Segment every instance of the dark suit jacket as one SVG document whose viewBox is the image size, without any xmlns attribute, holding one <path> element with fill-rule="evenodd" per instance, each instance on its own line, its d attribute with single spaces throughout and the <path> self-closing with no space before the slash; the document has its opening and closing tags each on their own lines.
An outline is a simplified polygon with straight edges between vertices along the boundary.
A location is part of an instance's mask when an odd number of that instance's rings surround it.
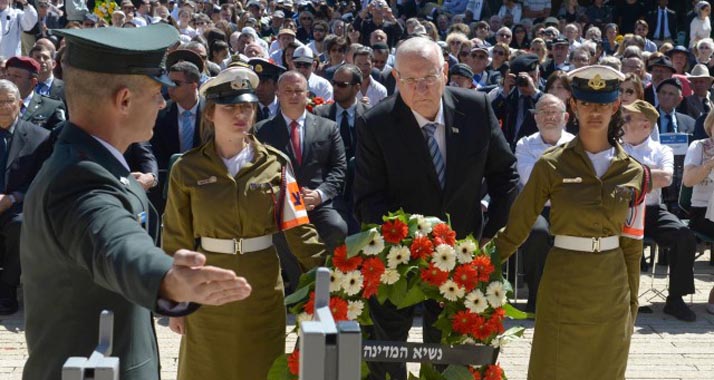
<svg viewBox="0 0 714 380">
<path fill-rule="evenodd" d="M 63 102 L 66 102 L 65 95 L 64 83 L 62 79 L 54 78 L 52 82 L 52 84 L 50 88 L 49 97 L 60 100 Z"/>
<path fill-rule="evenodd" d="M 675 116 L 678 132 L 683 133 L 694 134 L 695 130 L 695 119 L 683 113 L 675 111 Z M 659 123 L 659 118 L 658 120 L 658 126 L 661 130 L 662 126 Z M 661 113 L 662 112 L 658 107 L 658 111 Z"/>
<path fill-rule="evenodd" d="M 4 172 L 6 188 L 0 189 L 0 193 L 7 194 L 14 194 L 19 201 L 13 207 L 14 212 L 21 212 L 22 206 L 22 199 L 26 193 L 32 181 L 44 162 L 51 152 L 51 146 L 48 140 L 50 132 L 43 128 L 26 121 L 18 120 L 14 130 L 9 148 L 7 163 Z"/>
<path fill-rule="evenodd" d="M 516 124 L 519 111 L 523 112 L 519 107 L 519 92 L 514 88 L 507 97 L 499 96 L 494 99 L 492 103 L 493 109 L 499 120 L 502 120 L 502 129 L 504 137 L 511 147 L 515 152 L 515 146 L 518 140 L 523 137 L 538 132 L 537 126 L 533 115 L 530 111 L 526 111 L 525 117 L 520 128 L 516 134 Z M 532 99 L 532 108 L 534 109 L 537 101 L 543 93 L 542 92 L 534 99 Z"/>
<path fill-rule="evenodd" d="M 355 119 L 352 124 L 353 128 L 351 132 L 352 132 L 353 142 L 355 142 L 355 145 L 349 149 L 345 148 L 346 160 L 348 161 L 354 157 L 355 153 L 355 148 L 357 138 L 356 129 L 356 120 L 367 112 L 367 107 L 361 102 L 357 100 L 355 111 Z M 336 111 L 337 113 L 337 107 L 335 103 L 318 106 L 314 109 L 314 113 L 318 116 L 329 119 L 336 122 L 337 118 Z M 338 126 L 338 132 L 339 130 L 339 124 Z"/>
<path fill-rule="evenodd" d="M 470 90 L 447 87 L 442 98 L 446 131 L 446 184 L 444 190 L 440 188 L 426 142 L 414 116 L 399 94 L 387 98 L 358 120 L 358 143 L 354 189 L 355 209 L 361 223 L 382 223 L 382 216 L 402 208 L 407 212 L 433 216 L 446 220 L 449 213 L 453 227 L 460 238 L 472 234 L 479 238 L 482 232 L 483 218 L 480 204 L 482 184 L 485 179 L 491 199 L 488 222 L 482 234 L 492 237 L 499 228 L 505 225 L 510 206 L 517 192 L 518 178 L 515 158 L 504 138 L 486 95 Z"/>
<path fill-rule="evenodd" d="M 151 144 L 147 142 L 132 143 L 123 154 L 132 172 L 151 173 L 158 179 L 159 172 L 157 160 L 153 153 Z"/>
<path fill-rule="evenodd" d="M 648 38 L 654 40 L 658 27 L 659 11 L 659 7 L 655 7 L 655 9 L 647 13 L 645 20 L 648 24 L 649 27 Z M 677 40 L 677 19 L 676 14 L 672 9 L 667 8 L 665 9 L 668 20 L 668 25 L 671 36 L 672 39 Z M 664 30 L 661 31 L 664 33 Z"/>
<path fill-rule="evenodd" d="M 541 66 L 541 78 L 547 79 L 552 73 L 558 70 L 556 66 L 555 61 L 551 58 L 544 62 Z"/>
<path fill-rule="evenodd" d="M 120 358 L 120 378 L 124 380 L 156 379 L 159 375 L 159 360 L 151 310 L 164 314 L 168 312 L 157 305 L 162 279 L 172 265 L 172 259 L 157 247 L 137 219 L 140 214 L 149 211 L 145 192 L 124 167 L 95 139 L 74 125 L 68 124 L 62 131 L 53 151 L 30 186 L 25 200 L 21 244 L 21 263 L 23 270 L 25 302 L 25 332 L 30 355 L 24 367 L 24 378 L 42 380 L 59 379 L 63 363 L 70 356 L 87 355 L 96 347 L 99 312 L 104 309 L 113 310 L 115 329 L 124 333 L 114 335 L 112 355 Z M 194 306 L 180 315 L 196 310 Z"/>
<path fill-rule="evenodd" d="M 64 103 L 60 100 L 54 99 L 34 93 L 34 94 L 25 112 L 21 117 L 22 120 L 29 121 L 50 130 L 66 119 L 66 111 Z"/>
<path fill-rule="evenodd" d="M 298 165 L 291 148 L 289 131 L 281 112 L 271 119 L 260 122 L 255 127 L 257 140 L 274 147 L 286 154 L 290 159 L 300 187 L 306 187 L 312 189 L 320 189 L 330 200 L 342 193 L 346 174 L 346 161 L 344 147 L 336 122 L 308 113 L 306 114 L 302 158 L 302 163 Z"/>
<path fill-rule="evenodd" d="M 150 143 L 157 161 L 163 178 L 164 174 L 163 171 L 167 169 L 170 157 L 174 154 L 180 153 L 179 124 L 178 105 L 172 101 L 168 101 L 166 107 L 158 113 L 156 122 Z M 196 120 L 194 138 L 194 147 L 200 145 L 200 121 L 204 106 L 204 100 L 200 98 Z"/>
</svg>

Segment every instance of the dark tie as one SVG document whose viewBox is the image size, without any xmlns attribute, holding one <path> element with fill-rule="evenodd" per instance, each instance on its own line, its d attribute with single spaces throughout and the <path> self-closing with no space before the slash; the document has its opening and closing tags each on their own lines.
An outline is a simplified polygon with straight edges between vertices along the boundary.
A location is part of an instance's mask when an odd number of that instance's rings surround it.
<svg viewBox="0 0 714 380">
<path fill-rule="evenodd" d="M 441 189 L 443 189 L 445 185 L 445 163 L 434 135 L 435 135 L 437 124 L 433 123 L 429 123 L 422 128 L 433 163 Z"/>
<path fill-rule="evenodd" d="M 352 141 L 351 130 L 349 122 L 349 115 L 347 110 L 342 111 L 342 118 L 340 124 L 340 133 L 344 143 L 345 147 L 345 151 L 351 151 L 352 145 Z"/>
<path fill-rule="evenodd" d="M 705 97 L 702 101 L 703 109 L 703 114 L 707 114 L 709 113 L 711 109 L 710 104 L 708 98 Z"/>
<path fill-rule="evenodd" d="M 0 171 L 0 193 L 5 193 L 6 189 L 5 178 L 5 168 L 7 164 L 9 149 L 9 140 L 11 136 L 10 132 L 6 129 L 0 127 L 0 168 L 2 168 L 2 171 Z"/>
<path fill-rule="evenodd" d="M 296 161 L 300 166 L 302 159 L 301 144 L 299 128 L 299 124 L 294 120 L 290 124 L 291 131 L 290 132 L 290 136 L 292 148 L 295 156 Z"/>
<path fill-rule="evenodd" d="M 261 120 L 266 120 L 270 118 L 270 112 L 269 107 L 265 106 L 262 109 L 262 113 Z"/>
<path fill-rule="evenodd" d="M 516 126 L 514 133 L 514 141 L 517 141 L 519 133 L 526 121 L 530 112 L 530 110 L 533 106 L 532 99 L 530 96 L 521 96 L 522 100 L 522 108 L 518 111 L 522 114 L 521 120 L 521 124 Z"/>
<path fill-rule="evenodd" d="M 667 125 L 666 132 L 671 133 L 677 132 L 674 124 L 673 114 L 666 114 Z"/>
</svg>

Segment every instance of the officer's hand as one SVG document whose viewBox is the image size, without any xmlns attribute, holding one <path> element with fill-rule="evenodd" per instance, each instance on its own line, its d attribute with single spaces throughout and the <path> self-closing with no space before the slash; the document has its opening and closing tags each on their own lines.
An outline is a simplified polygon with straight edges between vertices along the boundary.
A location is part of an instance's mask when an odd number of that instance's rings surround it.
<svg viewBox="0 0 714 380">
<path fill-rule="evenodd" d="M 313 190 L 306 188 L 302 188 L 301 190 L 306 206 L 309 211 L 313 210 L 322 203 L 322 200 L 319 191 Z"/>
<path fill-rule="evenodd" d="M 131 174 L 137 182 L 141 185 L 144 190 L 148 190 L 152 188 L 154 186 L 155 182 L 155 177 L 150 173 L 132 172 Z"/>
<path fill-rule="evenodd" d="M 251 287 L 245 278 L 237 276 L 233 271 L 211 266 L 204 266 L 206 259 L 203 254 L 183 249 L 177 251 L 173 257 L 174 261 L 173 266 L 166 274 L 161 284 L 160 297 L 177 302 L 192 302 L 210 305 L 220 305 L 244 299 L 250 295 Z"/>
<path fill-rule="evenodd" d="M 185 317 L 169 317 L 169 327 L 173 332 L 178 334 L 180 335 L 184 335 L 185 333 Z"/>
</svg>

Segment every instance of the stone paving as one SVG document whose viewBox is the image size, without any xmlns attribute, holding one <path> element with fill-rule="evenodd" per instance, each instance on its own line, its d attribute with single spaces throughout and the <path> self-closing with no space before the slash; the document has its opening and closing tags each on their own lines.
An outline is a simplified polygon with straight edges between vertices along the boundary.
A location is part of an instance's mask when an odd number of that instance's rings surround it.
<svg viewBox="0 0 714 380">
<path fill-rule="evenodd" d="M 661 312 L 665 302 L 655 298 L 650 304 L 644 296 L 640 302 L 651 307 L 654 313 L 639 315 L 631 346 L 627 374 L 627 379 L 689 380 L 700 379 L 714 380 L 714 315 L 708 314 L 705 308 L 709 292 L 714 284 L 714 267 L 709 265 L 709 252 L 698 259 L 695 265 L 695 283 L 697 291 L 692 300 L 692 306 L 697 315 L 697 321 L 692 323 L 681 322 Z M 24 334 L 23 311 L 14 315 L 0 318 L 0 380 L 20 380 L 23 366 L 27 356 Z M 533 330 L 532 321 L 511 321 L 508 325 L 521 325 L 527 328 L 524 338 L 505 347 L 501 352 L 500 363 L 511 380 L 525 380 Z M 162 378 L 166 380 L 175 379 L 179 338 L 169 330 L 165 319 L 159 319 L 157 330 L 162 359 Z M 655 280 L 655 287 L 661 289 L 666 288 L 665 267 L 657 267 L 659 274 Z M 417 341 L 421 338 L 420 320 L 410 331 L 410 340 Z M 643 275 L 641 285 L 643 289 L 649 288 L 650 282 L 649 276 Z M 296 338 L 290 335 L 285 349 L 291 351 Z M 410 365 L 410 369 L 416 371 L 419 365 Z"/>
</svg>

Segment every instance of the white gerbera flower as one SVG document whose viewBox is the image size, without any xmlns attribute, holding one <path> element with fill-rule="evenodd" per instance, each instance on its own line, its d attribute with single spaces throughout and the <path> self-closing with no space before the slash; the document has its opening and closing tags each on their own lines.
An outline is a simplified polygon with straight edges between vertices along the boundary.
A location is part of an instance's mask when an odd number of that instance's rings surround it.
<svg viewBox="0 0 714 380">
<path fill-rule="evenodd" d="M 385 249 L 385 243 L 383 238 L 380 233 L 376 233 L 373 238 L 361 251 L 366 255 L 377 255 Z"/>
<path fill-rule="evenodd" d="M 464 304 L 471 312 L 479 314 L 486 310 L 488 308 L 488 304 L 485 296 L 481 290 L 477 289 L 466 295 Z"/>
<path fill-rule="evenodd" d="M 364 304 L 362 300 L 357 300 L 355 301 L 348 301 L 347 318 L 350 320 L 356 320 L 362 313 L 364 308 Z"/>
<path fill-rule="evenodd" d="M 386 268 L 384 273 L 381 276 L 380 281 L 385 284 L 387 285 L 391 285 L 395 283 L 400 279 L 400 275 L 398 271 L 396 269 Z"/>
<path fill-rule="evenodd" d="M 471 262 L 473 259 L 473 254 L 476 249 L 476 244 L 472 240 L 468 239 L 457 244 L 455 248 L 457 259 L 459 263 L 464 264 Z"/>
<path fill-rule="evenodd" d="M 404 246 L 399 245 L 391 247 L 387 256 L 387 266 L 392 269 L 394 269 L 400 264 L 404 264 L 409 262 L 410 256 L 410 252 L 409 248 Z"/>
<path fill-rule="evenodd" d="M 505 303 L 506 297 L 504 287 L 502 282 L 496 281 L 489 284 L 487 288 L 486 295 L 489 304 L 494 308 L 500 307 Z"/>
<path fill-rule="evenodd" d="M 362 288 L 363 282 L 363 277 L 360 271 L 356 270 L 345 273 L 342 282 L 342 287 L 347 294 L 347 295 L 352 296 L 360 292 Z"/>
<path fill-rule="evenodd" d="M 432 225 L 423 215 L 417 214 L 413 214 L 410 218 L 410 220 L 416 220 L 417 227 L 416 228 L 416 232 L 418 235 L 425 236 L 432 232 Z"/>
<path fill-rule="evenodd" d="M 456 301 L 464 296 L 465 290 L 453 281 L 452 280 L 448 280 L 442 284 L 439 288 L 440 293 L 449 301 Z"/>
<path fill-rule="evenodd" d="M 299 325 L 306 321 L 311 321 L 313 317 L 309 314 L 307 312 L 303 312 L 296 315 L 296 323 Z"/>
<path fill-rule="evenodd" d="M 437 268 L 443 271 L 449 272 L 455 268 L 456 262 L 456 254 L 453 248 L 446 244 L 442 244 L 437 246 L 435 251 L 432 255 L 432 261 Z"/>
<path fill-rule="evenodd" d="M 337 292 L 341 290 L 342 288 L 342 282 L 344 278 L 344 273 L 336 269 L 332 269 L 330 275 L 330 282 L 329 289 L 330 293 Z"/>
</svg>

